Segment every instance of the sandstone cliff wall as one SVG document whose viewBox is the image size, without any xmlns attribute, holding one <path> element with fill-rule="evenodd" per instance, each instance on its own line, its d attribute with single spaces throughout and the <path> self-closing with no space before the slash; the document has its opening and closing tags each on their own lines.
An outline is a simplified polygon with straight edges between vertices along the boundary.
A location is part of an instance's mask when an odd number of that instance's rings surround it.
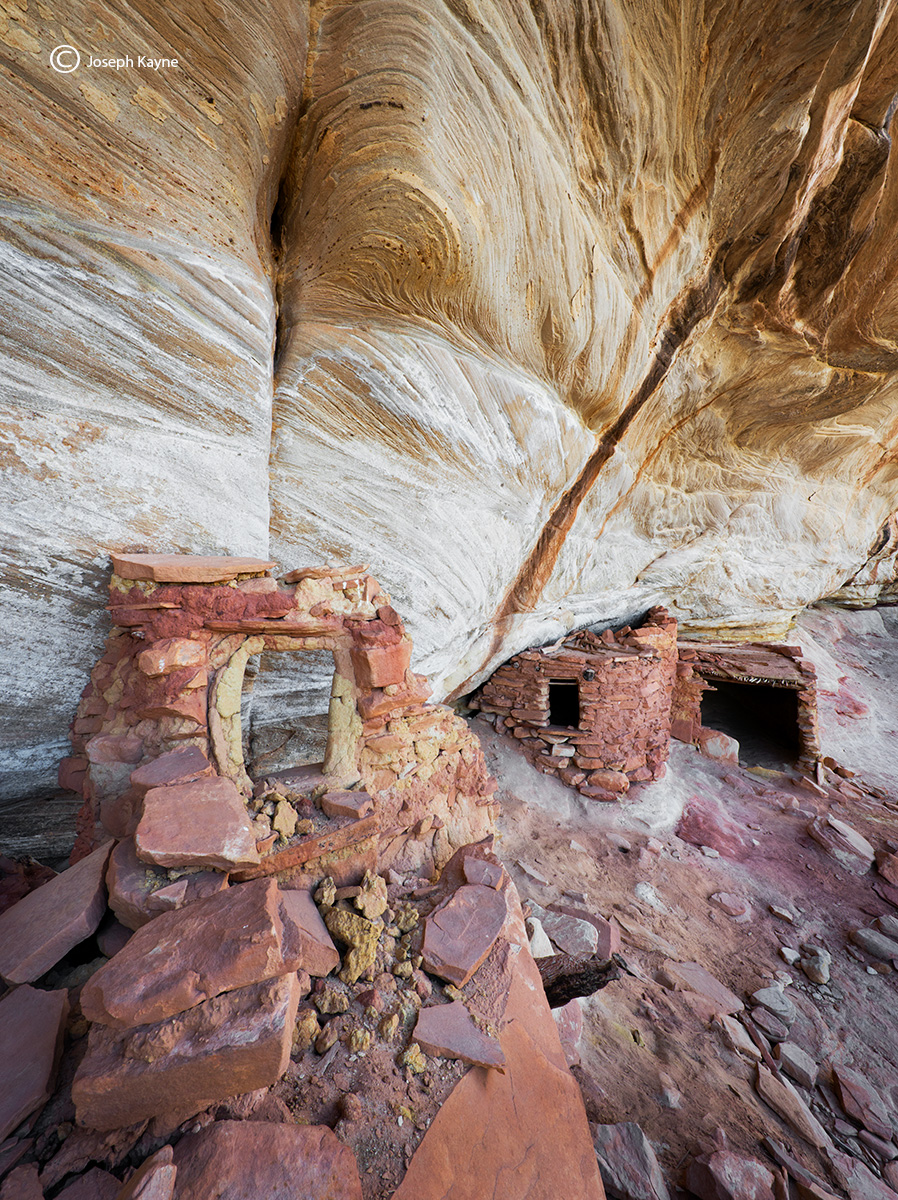
<svg viewBox="0 0 898 1200">
<path fill-rule="evenodd" d="M 407 616 L 417 661 L 444 695 L 467 690 L 512 653 L 590 621 L 626 620 L 661 602 L 693 632 L 774 637 L 803 606 L 850 581 L 884 542 L 879 533 L 898 506 L 893 450 L 898 359 L 898 187 L 891 145 L 898 25 L 893 0 L 756 0 L 698 5 L 606 0 L 359 0 L 355 3 L 226 0 L 80 5 L 9 0 L 0 17 L 4 96 L 0 287 L 4 316 L 3 626 L 5 678 L 1 794 L 18 795 L 52 777 L 72 712 L 104 634 L 94 614 L 110 549 L 270 554 L 280 562 L 368 562 Z M 61 74 L 48 61 L 60 43 L 80 50 L 81 67 Z M 124 69 L 90 66 L 90 58 L 132 57 Z M 179 60 L 176 68 L 140 65 L 139 55 Z"/>
</svg>

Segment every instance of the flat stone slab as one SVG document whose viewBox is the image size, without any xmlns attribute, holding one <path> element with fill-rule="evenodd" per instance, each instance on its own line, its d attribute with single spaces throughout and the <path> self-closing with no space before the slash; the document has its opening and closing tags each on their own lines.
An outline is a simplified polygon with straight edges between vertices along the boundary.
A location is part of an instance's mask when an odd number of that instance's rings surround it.
<svg viewBox="0 0 898 1200">
<path fill-rule="evenodd" d="M 205 583 L 228 582 L 243 574 L 257 574 L 275 569 L 277 565 L 274 561 L 228 556 L 203 556 L 168 554 L 111 554 L 115 574 L 126 580 L 179 583 Z"/>
<path fill-rule="evenodd" d="M 296 955 L 298 966 L 312 976 L 324 977 L 340 965 L 340 957 L 318 909 L 309 893 L 304 890 L 282 890 L 279 897 L 282 910 L 293 924 L 299 939 L 299 948 Z"/>
<path fill-rule="evenodd" d="M 31 982 L 44 974 L 76 945 L 95 933 L 106 907 L 105 870 L 112 846 L 109 842 L 30 893 L 0 915 L 0 976 L 10 985 Z"/>
<path fill-rule="evenodd" d="M 137 856 L 144 861 L 165 867 L 206 867 L 229 871 L 258 865 L 260 861 L 254 832 L 240 792 L 231 780 L 223 777 L 213 777 L 186 784 L 152 789 L 145 794 L 143 813 L 134 836 Z"/>
<path fill-rule="evenodd" d="M 96 1167 L 92 1167 L 84 1174 L 72 1183 L 66 1186 L 57 1196 L 57 1200 L 117 1200 L 122 1186 L 121 1181 L 108 1172 Z"/>
<path fill-rule="evenodd" d="M 166 753 L 136 769 L 130 776 L 130 784 L 143 796 L 149 791 L 155 788 L 187 783 L 213 775 L 212 765 L 203 751 L 198 746 L 185 746 Z"/>
<path fill-rule="evenodd" d="M 667 962 L 664 970 L 687 989 L 696 992 L 710 1000 L 718 1013 L 725 1015 L 731 1015 L 743 1010 L 744 1005 L 740 998 L 728 989 L 699 963 L 691 962 L 679 963 Z"/>
<path fill-rule="evenodd" d="M 276 881 L 264 879 L 232 887 L 215 896 L 162 915 L 138 929 L 119 953 L 88 980 L 81 993 L 81 1010 L 87 1019 L 119 1030 L 160 1022 L 194 1007 L 215 996 L 299 969 L 309 933 L 301 932 L 283 906 Z M 291 911 L 297 907 L 290 899 Z"/>
<path fill-rule="evenodd" d="M 118 842 L 111 854 L 106 876 L 110 907 L 120 922 L 132 931 L 138 929 L 169 908 L 178 908 L 212 896 L 228 887 L 228 874 L 211 870 L 197 871 L 183 877 L 184 887 L 180 903 L 167 903 L 165 893 L 171 894 L 166 871 L 141 861 L 137 856 L 133 837 Z"/>
<path fill-rule="evenodd" d="M 465 1062 L 484 1067 L 503 1067 L 505 1062 L 505 1056 L 498 1041 L 478 1028 L 464 1004 L 457 1000 L 449 1004 L 427 1007 L 420 1011 L 413 1037 L 425 1053 L 439 1057 L 459 1059 Z"/>
<path fill-rule="evenodd" d="M 74 1078 L 72 1093 L 78 1124 L 103 1131 L 127 1127 L 162 1115 L 175 1114 L 182 1120 L 223 1099 L 270 1086 L 282 1076 L 289 1062 L 293 1029 L 302 988 L 296 972 L 215 997 L 168 1021 L 124 1031 L 94 1025 L 90 1031 L 87 1052 Z"/>
<path fill-rule="evenodd" d="M 465 885 L 457 890 L 446 903 L 426 918 L 422 954 L 426 970 L 459 986 L 464 986 L 487 957 L 501 930 L 507 916 L 507 904 L 503 893 L 483 885 Z"/>
<path fill-rule="evenodd" d="M 208 1200 L 213 1196 L 225 1196 L 230 1200 L 260 1200 L 264 1197 L 326 1197 L 330 1200 L 361 1200 L 362 1194 L 357 1165 L 352 1151 L 326 1126 L 291 1125 L 248 1121 L 218 1121 L 202 1130 L 183 1137 L 174 1149 L 174 1161 L 177 1168 L 177 1200 Z"/>
<path fill-rule="evenodd" d="M 758 1064 L 757 1091 L 770 1107 L 799 1134 L 818 1149 L 829 1145 L 829 1137 L 794 1088 L 786 1080 L 778 1079 L 764 1066 Z"/>
<path fill-rule="evenodd" d="M 23 985 L 0 1001 L 0 1061 L 3 1065 L 3 1084 L 0 1090 L 0 1142 L 49 1098 L 61 1049 L 65 1023 L 69 1009 L 67 990 L 45 991 Z"/>
<path fill-rule="evenodd" d="M 345 816 L 360 820 L 374 812 L 374 800 L 368 793 L 359 791 L 333 791 L 322 796 L 319 802 L 322 812 L 329 817 L 340 817 Z"/>
<path fill-rule="evenodd" d="M 827 853 L 849 871 L 855 874 L 865 874 L 873 864 L 875 857 L 874 848 L 865 838 L 850 826 L 833 816 L 825 816 L 812 819 L 807 826 L 807 832 Z"/>
</svg>

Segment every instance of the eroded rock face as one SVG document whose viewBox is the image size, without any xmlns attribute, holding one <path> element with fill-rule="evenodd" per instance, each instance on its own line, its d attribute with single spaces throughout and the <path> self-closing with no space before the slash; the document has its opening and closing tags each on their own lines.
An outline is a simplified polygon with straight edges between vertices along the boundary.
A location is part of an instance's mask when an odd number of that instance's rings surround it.
<svg viewBox="0 0 898 1200">
<path fill-rule="evenodd" d="M 371 563 L 410 623 L 417 661 L 443 695 L 466 690 L 512 653 L 586 623 L 626 619 L 661 601 L 689 629 L 774 635 L 801 606 L 854 580 L 864 600 L 891 581 L 895 372 L 898 365 L 897 181 L 889 166 L 898 19 L 879 3 L 748 1 L 734 21 L 712 7 L 674 16 L 667 4 L 493 0 L 468 24 L 442 0 L 317 5 L 312 53 L 307 55 L 308 5 L 224 0 L 144 22 L 97 3 L 13 9 L 1 48 L 9 61 L 6 232 L 0 253 L 0 293 L 7 318 L 4 594 L 3 639 L 10 660 L 3 726 L 9 796 L 52 780 L 71 712 L 102 639 L 93 607 L 109 548 L 269 554 L 284 564 L 330 558 Z M 51 69 L 50 51 L 67 41 L 83 55 L 70 74 Z M 133 57 L 133 68 L 90 66 L 108 55 Z M 139 55 L 177 60 L 177 67 L 141 66 Z"/>
</svg>

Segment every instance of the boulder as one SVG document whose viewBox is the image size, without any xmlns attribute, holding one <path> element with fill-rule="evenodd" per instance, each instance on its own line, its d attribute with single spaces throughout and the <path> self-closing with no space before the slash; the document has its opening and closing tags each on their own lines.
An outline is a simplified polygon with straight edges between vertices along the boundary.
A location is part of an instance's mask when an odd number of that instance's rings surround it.
<svg viewBox="0 0 898 1200">
<path fill-rule="evenodd" d="M 774 985 L 756 990 L 752 995 L 751 999 L 772 1014 L 787 1027 L 793 1024 L 797 1015 L 795 1006 L 786 994 L 782 987 Z"/>
<path fill-rule="evenodd" d="M 818 1064 L 802 1049 L 793 1043 L 783 1041 L 776 1048 L 775 1055 L 781 1067 L 796 1083 L 807 1089 L 811 1089 L 816 1085 L 818 1074 Z"/>
<path fill-rule="evenodd" d="M 464 1004 L 458 1000 L 449 1004 L 432 1006 L 422 1009 L 419 1014 L 413 1037 L 424 1053 L 440 1057 L 458 1059 L 471 1064 L 486 1067 L 502 1067 L 505 1062 L 505 1056 L 498 1041 L 478 1028 Z"/>
<path fill-rule="evenodd" d="M 669 1193 L 655 1153 L 649 1141 L 638 1124 L 630 1122 L 593 1126 L 593 1138 L 603 1184 L 607 1194 L 615 1200 L 669 1200 Z"/>
<path fill-rule="evenodd" d="M 851 932 L 851 940 L 873 957 L 881 961 L 898 960 L 898 940 L 895 940 L 876 930 L 866 929 L 859 929 Z"/>
<path fill-rule="evenodd" d="M 463 885 L 426 919 L 422 953 L 426 970 L 459 986 L 464 986 L 483 962 L 495 943 L 507 915 L 505 894 L 493 888 L 482 885 Z"/>
<path fill-rule="evenodd" d="M 710 1155 L 697 1158 L 690 1163 L 686 1172 L 686 1187 L 701 1200 L 774 1200 L 774 1177 L 771 1171 L 757 1160 L 746 1158 L 726 1150 L 720 1150 Z"/>
<path fill-rule="evenodd" d="M 134 933 L 124 948 L 86 982 L 81 994 L 81 1008 L 87 1019 L 119 1030 L 159 1022 L 199 1005 L 212 997 L 298 970 L 310 945 L 317 956 L 323 952 L 321 945 L 296 925 L 289 913 L 297 909 L 296 901 L 290 897 L 284 906 L 276 881 L 265 878 L 232 887 L 222 893 L 179 910 L 163 914 Z"/>
<path fill-rule="evenodd" d="M 169 1020 L 125 1031 L 94 1025 L 90 1031 L 87 1052 L 77 1072 L 71 1089 L 78 1123 L 97 1130 L 114 1130 L 166 1115 L 173 1125 L 227 1097 L 269 1086 L 281 1078 L 289 1061 L 292 1033 L 302 989 L 300 976 L 294 973 L 217 996 Z"/>
<path fill-rule="evenodd" d="M 97 929 L 106 907 L 105 870 L 112 846 L 109 842 L 26 895 L 0 915 L 0 976 L 10 985 L 31 982 L 44 974 L 77 944 L 83 941 Z"/>
<path fill-rule="evenodd" d="M 177 1200 L 209 1200 L 213 1196 L 236 1200 L 266 1200 L 270 1197 L 311 1197 L 332 1200 L 361 1200 L 362 1194 L 357 1165 L 353 1153 L 325 1126 L 292 1125 L 247 1121 L 219 1121 L 198 1132 L 188 1134 L 179 1141 L 174 1151 L 174 1162 L 177 1168 Z"/>
<path fill-rule="evenodd" d="M 0 1143 L 28 1116 L 43 1105 L 49 1097 L 61 1051 L 65 1024 L 69 1009 L 68 995 L 65 990 L 45 991 L 22 985 L 0 1001 L 0 1061 L 3 1065 L 3 1085 L 0 1089 Z"/>
<path fill-rule="evenodd" d="M 739 759 L 739 742 L 727 734 L 705 727 L 700 727 L 696 732 L 694 740 L 699 750 L 705 757 L 725 764 L 738 765 Z"/>
<path fill-rule="evenodd" d="M 547 910 L 542 917 L 543 928 L 560 952 L 572 955 L 591 955 L 597 952 L 599 939 L 598 932 L 592 924 L 581 918 Z"/>
<path fill-rule="evenodd" d="M 694 797 L 686 804 L 676 832 L 682 840 L 699 847 L 706 846 L 717 851 L 724 857 L 736 860 L 744 859 L 750 851 L 750 843 L 744 830 L 726 814 L 719 802 L 709 797 Z"/>
<path fill-rule="evenodd" d="M 143 811 L 135 835 L 136 853 L 143 861 L 165 867 L 207 867 L 228 871 L 254 866 L 260 862 L 255 836 L 243 799 L 235 784 L 229 779 L 217 776 L 184 784 L 151 789 L 145 794 Z"/>
</svg>

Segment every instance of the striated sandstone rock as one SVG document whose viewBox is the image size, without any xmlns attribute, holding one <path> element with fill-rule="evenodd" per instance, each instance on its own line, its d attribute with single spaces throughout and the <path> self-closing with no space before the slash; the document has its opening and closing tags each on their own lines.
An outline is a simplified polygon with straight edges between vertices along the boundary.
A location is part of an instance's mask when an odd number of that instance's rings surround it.
<svg viewBox="0 0 898 1200">
<path fill-rule="evenodd" d="M 274 880 L 258 880 L 233 887 L 221 894 L 158 917 L 139 929 L 120 952 L 88 980 L 81 993 L 81 1009 L 86 1018 L 118 1030 L 163 1021 L 218 995 L 302 968 L 304 954 L 320 955 L 326 948 L 308 932 L 309 920 L 306 907 L 288 894 L 285 903 Z M 296 911 L 304 925 L 300 930 L 290 917 Z"/>
<path fill-rule="evenodd" d="M 327 1126 L 282 1125 L 250 1121 L 219 1121 L 198 1132 L 189 1134 L 180 1140 L 174 1150 L 174 1162 L 178 1169 L 177 1200 L 208 1200 L 213 1196 L 226 1197 L 230 1200 L 260 1200 L 264 1197 L 306 1196 L 331 1200 L 363 1200 L 358 1170 L 352 1151 L 341 1143 Z"/>
<path fill-rule="evenodd" d="M 892 1140 L 893 1132 L 889 1113 L 881 1097 L 867 1080 L 861 1074 L 842 1065 L 834 1064 L 832 1070 L 833 1078 L 836 1084 L 841 1104 L 846 1113 L 873 1134 L 888 1141 Z"/>
<path fill-rule="evenodd" d="M 785 1079 L 777 1079 L 765 1066 L 758 1064 L 756 1085 L 759 1094 L 796 1132 L 814 1146 L 820 1148 L 830 1145 L 828 1135 L 792 1086 Z"/>
<path fill-rule="evenodd" d="M 107 843 L 28 894 L 0 915 L 0 975 L 7 983 L 14 984 L 36 980 L 59 961 L 67 952 L 97 929 L 106 907 L 105 871 L 112 844 Z"/>
<path fill-rule="evenodd" d="M 890 10 L 813 0 L 800 8 L 748 0 L 731 22 L 664 3 L 547 2 L 534 11 L 493 3 L 467 24 L 446 4 L 383 2 L 377 15 L 331 0 L 316 8 L 313 50 L 307 54 L 308 3 L 231 0 L 211 19 L 199 8 L 154 25 L 152 54 L 179 59 L 178 70 L 61 74 L 47 68 L 61 32 L 86 54 L 98 25 L 115 24 L 118 53 L 147 50 L 141 18 L 101 3 L 92 8 L 17 6 L 3 48 L 10 84 L 3 160 L 13 164 L 3 286 L 11 457 L 2 502 L 14 522 L 2 557 L 7 586 L 3 633 L 12 664 L 3 729 L 12 749 L 6 792 L 45 780 L 98 638 L 99 617 L 84 614 L 111 527 L 119 545 L 268 555 L 290 562 L 332 553 L 382 563 L 383 583 L 411 614 L 419 659 L 442 693 L 465 689 L 514 651 L 591 622 L 614 622 L 664 598 L 698 630 L 780 632 L 800 607 L 855 580 L 866 598 L 888 586 L 897 497 L 891 462 L 898 312 L 894 246 L 898 204 L 889 134 L 896 18 Z"/>
<path fill-rule="evenodd" d="M 300 979 L 295 973 L 219 995 L 169 1020 L 122 1031 L 95 1024 L 90 1031 L 87 1054 L 78 1068 L 71 1090 L 78 1122 L 92 1129 L 113 1130 L 171 1113 L 175 1125 L 216 1101 L 271 1085 L 281 1077 L 289 1061 L 293 1027 L 302 990 Z"/>
</svg>

